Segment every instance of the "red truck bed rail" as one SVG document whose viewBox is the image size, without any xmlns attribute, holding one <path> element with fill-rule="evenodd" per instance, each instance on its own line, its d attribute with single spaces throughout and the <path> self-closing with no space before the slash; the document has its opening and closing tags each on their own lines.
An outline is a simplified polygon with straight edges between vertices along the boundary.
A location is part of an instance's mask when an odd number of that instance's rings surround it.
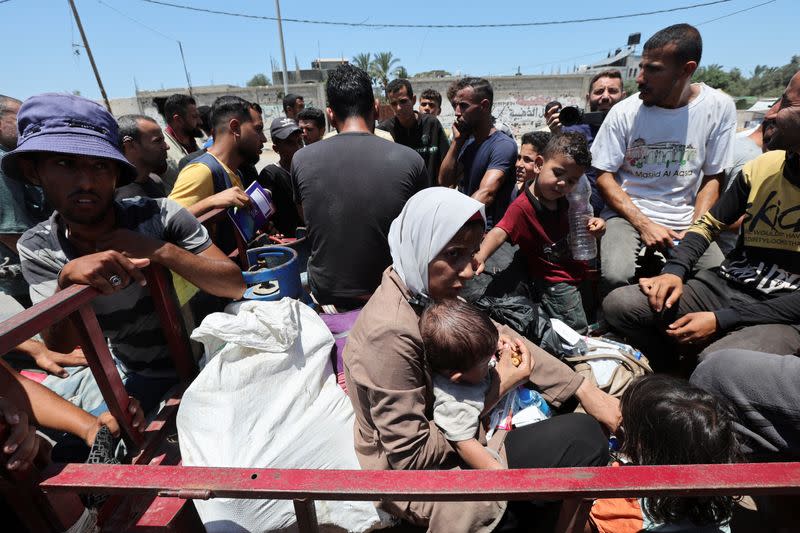
<svg viewBox="0 0 800 533">
<path fill-rule="evenodd" d="M 702 495 L 735 495 L 800 494 L 800 463 L 781 463 L 604 468 L 576 468 L 493 471 L 353 471 L 181 467 L 176 440 L 175 417 L 180 400 L 180 389 L 142 435 L 133 430 L 126 408 L 128 399 L 90 303 L 99 294 L 89 287 L 73 286 L 0 324 L 0 353 L 4 353 L 48 326 L 62 320 L 72 320 L 81 333 L 84 352 L 109 408 L 120 422 L 125 440 L 138 451 L 130 465 L 108 465 L 56 464 L 23 480 L 0 467 L 0 493 L 12 494 L 21 503 L 17 512 L 35 514 L 22 519 L 36 530 L 45 530 L 40 524 L 52 524 L 53 514 L 41 496 L 94 492 L 111 494 L 98 519 L 104 531 L 194 531 L 202 526 L 188 499 L 226 498 L 293 500 L 301 531 L 317 531 L 314 500 L 357 500 L 374 501 L 384 499 L 461 501 L 559 499 L 564 501 L 557 531 L 582 531 L 593 497 L 632 497 L 656 494 Z M 155 305 L 163 324 L 174 362 L 185 384 L 196 372 L 167 272 L 156 265 L 145 270 Z"/>
</svg>

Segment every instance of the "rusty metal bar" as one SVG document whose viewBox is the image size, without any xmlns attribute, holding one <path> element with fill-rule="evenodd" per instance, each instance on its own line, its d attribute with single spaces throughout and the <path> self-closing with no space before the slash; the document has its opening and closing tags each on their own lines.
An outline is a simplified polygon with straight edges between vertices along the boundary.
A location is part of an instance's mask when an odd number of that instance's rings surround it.
<svg viewBox="0 0 800 533">
<path fill-rule="evenodd" d="M 800 494 L 800 463 L 754 463 L 750 464 L 718 465 L 644 466 L 506 470 L 489 472 L 476 470 L 442 471 L 291 470 L 170 466 L 83 465 L 77 464 L 63 465 L 40 484 L 47 491 L 71 490 L 117 494 L 157 494 L 161 491 L 208 490 L 210 497 L 253 499 L 268 498 L 281 499 L 348 500 L 372 501 L 380 499 L 418 501 L 459 501 L 594 498 L 636 497 L 654 494 L 691 495 L 698 496 L 724 494 Z"/>
<path fill-rule="evenodd" d="M 154 301 L 154 307 L 158 315 L 166 339 L 168 350 L 179 378 L 186 383 L 190 383 L 197 374 L 197 366 L 191 352 L 189 341 L 175 295 L 168 270 L 158 264 L 152 264 L 145 271 L 151 297 Z"/>
<path fill-rule="evenodd" d="M 317 533 L 319 528 L 314 501 L 309 499 L 295 499 L 293 502 L 299 533 Z"/>
<path fill-rule="evenodd" d="M 122 437 L 131 450 L 137 449 L 144 441 L 144 436 L 132 427 L 132 417 L 128 410 L 129 398 L 116 367 L 114 360 L 108 348 L 105 336 L 90 305 L 86 304 L 73 313 L 70 318 L 81 339 L 81 346 L 92 373 L 110 412 L 119 423 Z"/>
<path fill-rule="evenodd" d="M 60 291 L 53 296 L 22 311 L 0 323 L 0 354 L 5 354 L 26 340 L 31 338 L 49 326 L 61 321 L 95 298 L 100 293 L 89 286 L 73 285 Z"/>
</svg>

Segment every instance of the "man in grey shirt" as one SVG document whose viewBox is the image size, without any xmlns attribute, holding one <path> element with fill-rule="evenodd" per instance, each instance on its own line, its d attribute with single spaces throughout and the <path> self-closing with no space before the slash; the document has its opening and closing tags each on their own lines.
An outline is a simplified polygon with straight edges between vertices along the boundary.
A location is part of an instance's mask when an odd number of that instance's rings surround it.
<svg viewBox="0 0 800 533">
<path fill-rule="evenodd" d="M 240 298 L 244 289 L 241 272 L 210 240 L 206 231 L 188 212 L 170 200 L 145 198 L 123 203 L 114 202 L 113 195 L 117 183 L 124 184 L 136 176 L 136 170 L 119 151 L 117 123 L 109 113 L 97 103 L 71 95 L 45 94 L 32 97 L 22 104 L 18 117 L 19 141 L 17 147 L 2 159 L 2 169 L 9 177 L 41 185 L 49 204 L 56 210 L 50 218 L 25 232 L 17 244 L 23 274 L 30 287 L 31 298 L 35 304 L 74 284 L 90 285 L 103 294 L 91 302 L 127 386 L 135 375 L 136 389 L 145 411 L 157 401 L 170 381 L 146 381 L 172 375 L 166 364 L 166 344 L 141 269 L 154 262 L 174 271 L 203 290 L 220 297 Z M 68 378 L 44 383 L 86 410 L 96 409 L 100 400 L 96 385 L 85 367 L 72 367 Z M 80 343 L 78 333 L 68 321 L 49 328 L 41 333 L 49 348 L 67 353 Z"/>
</svg>

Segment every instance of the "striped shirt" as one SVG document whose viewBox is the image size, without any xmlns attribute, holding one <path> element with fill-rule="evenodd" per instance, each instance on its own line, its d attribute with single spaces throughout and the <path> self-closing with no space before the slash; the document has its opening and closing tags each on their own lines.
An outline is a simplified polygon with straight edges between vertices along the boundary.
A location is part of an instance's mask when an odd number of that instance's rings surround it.
<svg viewBox="0 0 800 533">
<path fill-rule="evenodd" d="M 99 296 L 93 300 L 92 305 L 113 354 L 122 363 L 125 370 L 153 376 L 171 374 L 171 362 L 168 357 L 166 341 L 148 289 L 132 282 L 125 288 L 111 295 Z M 116 225 L 181 247 L 198 255 L 212 244 L 205 228 L 189 213 L 175 202 L 167 199 L 134 198 L 115 202 Z M 64 220 L 55 211 L 49 219 L 24 232 L 17 245 L 20 256 L 23 275 L 30 286 L 30 296 L 34 304 L 56 294 L 58 276 L 62 268 L 70 261 L 80 256 L 66 237 Z"/>
</svg>

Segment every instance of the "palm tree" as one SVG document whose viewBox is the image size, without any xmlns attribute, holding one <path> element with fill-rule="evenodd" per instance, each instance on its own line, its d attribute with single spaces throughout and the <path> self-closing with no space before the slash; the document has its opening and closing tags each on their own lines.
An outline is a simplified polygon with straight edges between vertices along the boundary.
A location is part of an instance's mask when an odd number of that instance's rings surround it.
<svg viewBox="0 0 800 533">
<path fill-rule="evenodd" d="M 401 60 L 399 58 L 395 58 L 391 52 L 380 52 L 375 54 L 375 56 L 371 64 L 371 75 L 378 81 L 382 88 L 385 88 L 388 83 L 389 79 L 388 79 L 393 67 Z"/>
<path fill-rule="evenodd" d="M 395 69 L 394 74 L 396 78 L 408 79 L 409 75 L 409 74 L 407 70 L 404 66 L 400 66 Z"/>
<path fill-rule="evenodd" d="M 352 63 L 357 67 L 365 71 L 366 72 L 370 72 L 371 60 L 371 53 L 360 53 L 353 57 Z"/>
</svg>

